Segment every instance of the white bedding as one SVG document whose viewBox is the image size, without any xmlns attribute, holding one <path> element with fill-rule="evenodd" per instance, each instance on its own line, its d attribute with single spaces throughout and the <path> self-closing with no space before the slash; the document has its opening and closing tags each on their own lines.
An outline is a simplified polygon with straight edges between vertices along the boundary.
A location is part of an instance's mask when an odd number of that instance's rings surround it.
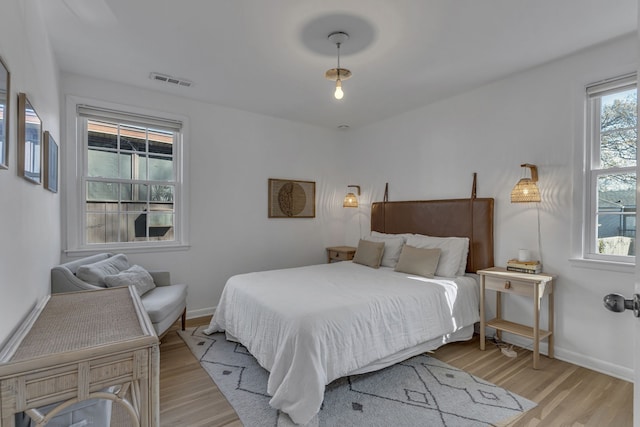
<svg viewBox="0 0 640 427">
<path fill-rule="evenodd" d="M 386 268 L 374 269 L 349 262 L 337 263 L 237 275 L 228 280 L 213 318 L 206 333 L 221 331 L 244 345 L 263 367 L 270 372 L 267 391 L 272 397 L 270 405 L 288 414 L 295 423 L 305 424 L 318 412 L 323 401 L 325 385 L 336 379 L 370 366 L 375 366 L 375 362 L 423 343 L 451 334 L 479 321 L 478 283 L 470 277 L 428 279 L 396 272 Z"/>
</svg>

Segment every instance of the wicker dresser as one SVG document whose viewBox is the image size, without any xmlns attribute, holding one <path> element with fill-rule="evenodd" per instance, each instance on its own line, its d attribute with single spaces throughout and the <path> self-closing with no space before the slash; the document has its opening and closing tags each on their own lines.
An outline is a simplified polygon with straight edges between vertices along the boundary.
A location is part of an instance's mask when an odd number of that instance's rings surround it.
<svg viewBox="0 0 640 427">
<path fill-rule="evenodd" d="M 159 360 L 158 339 L 133 287 L 119 288 L 52 295 L 32 311 L 24 323 L 0 352 L 0 427 L 13 427 L 16 413 L 24 411 L 40 426 L 45 424 L 60 411 L 80 401 L 96 398 L 108 399 L 118 404 L 122 404 L 131 417 L 134 426 L 159 426 Z M 60 404 L 45 415 L 37 409 L 53 403 Z"/>
</svg>

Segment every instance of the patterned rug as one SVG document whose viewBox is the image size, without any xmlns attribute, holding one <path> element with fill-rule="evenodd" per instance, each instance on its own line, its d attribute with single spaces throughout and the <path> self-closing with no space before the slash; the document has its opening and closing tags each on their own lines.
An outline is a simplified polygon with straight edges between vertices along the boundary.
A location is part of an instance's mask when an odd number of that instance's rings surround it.
<svg viewBox="0 0 640 427">
<path fill-rule="evenodd" d="M 362 426 L 373 427 L 404 426 L 408 427 L 421 426 L 435 427 L 492 426 L 514 418 L 537 405 L 533 402 L 426 355 L 420 355 L 377 372 L 341 378 L 326 386 L 324 402 L 319 413 L 307 426 L 312 427 Z M 268 404 L 270 398 L 266 392 L 268 374 L 242 345 L 227 341 L 221 332 L 208 336 L 201 332 L 205 327 L 177 331 L 233 407 L 245 427 L 275 427 L 295 425 L 286 414 L 272 408 Z"/>
</svg>

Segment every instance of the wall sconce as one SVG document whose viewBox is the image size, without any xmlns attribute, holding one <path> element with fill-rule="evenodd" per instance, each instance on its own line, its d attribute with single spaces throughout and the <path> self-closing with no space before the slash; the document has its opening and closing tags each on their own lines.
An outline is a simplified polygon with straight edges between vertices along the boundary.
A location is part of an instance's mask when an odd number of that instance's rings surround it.
<svg viewBox="0 0 640 427">
<path fill-rule="evenodd" d="M 343 207 L 356 208 L 358 207 L 358 200 L 355 194 L 351 192 L 349 192 L 345 197 L 343 203 Z M 353 187 L 357 189 L 357 194 L 359 197 L 361 193 L 359 185 L 349 185 L 346 187 Z"/>
<path fill-rule="evenodd" d="M 531 172 L 531 178 L 524 178 L 520 179 L 511 192 L 511 203 L 541 202 L 540 192 L 536 183 L 538 179 L 537 167 L 532 164 L 525 163 L 520 166 L 529 168 Z"/>
</svg>

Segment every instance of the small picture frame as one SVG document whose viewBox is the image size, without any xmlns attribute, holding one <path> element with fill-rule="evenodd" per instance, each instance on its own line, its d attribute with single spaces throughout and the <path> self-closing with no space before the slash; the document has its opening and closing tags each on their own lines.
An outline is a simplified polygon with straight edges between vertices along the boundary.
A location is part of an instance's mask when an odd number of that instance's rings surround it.
<svg viewBox="0 0 640 427">
<path fill-rule="evenodd" d="M 0 169 L 8 169 L 9 146 L 10 100 L 10 73 L 6 65 L 0 57 Z"/>
<path fill-rule="evenodd" d="M 42 122 L 35 110 L 33 106 L 24 93 L 18 94 L 18 132 L 17 136 L 18 148 L 18 175 L 35 184 L 40 184 L 42 176 L 41 167 L 42 133 Z"/>
<path fill-rule="evenodd" d="M 43 162 L 43 184 L 46 189 L 54 193 L 58 193 L 58 146 L 49 131 L 45 131 L 43 137 L 43 151 L 44 155 Z"/>
<path fill-rule="evenodd" d="M 315 218 L 315 182 L 311 181 L 305 181 L 281 179 L 273 179 L 271 177 L 268 181 L 268 218 Z"/>
</svg>

